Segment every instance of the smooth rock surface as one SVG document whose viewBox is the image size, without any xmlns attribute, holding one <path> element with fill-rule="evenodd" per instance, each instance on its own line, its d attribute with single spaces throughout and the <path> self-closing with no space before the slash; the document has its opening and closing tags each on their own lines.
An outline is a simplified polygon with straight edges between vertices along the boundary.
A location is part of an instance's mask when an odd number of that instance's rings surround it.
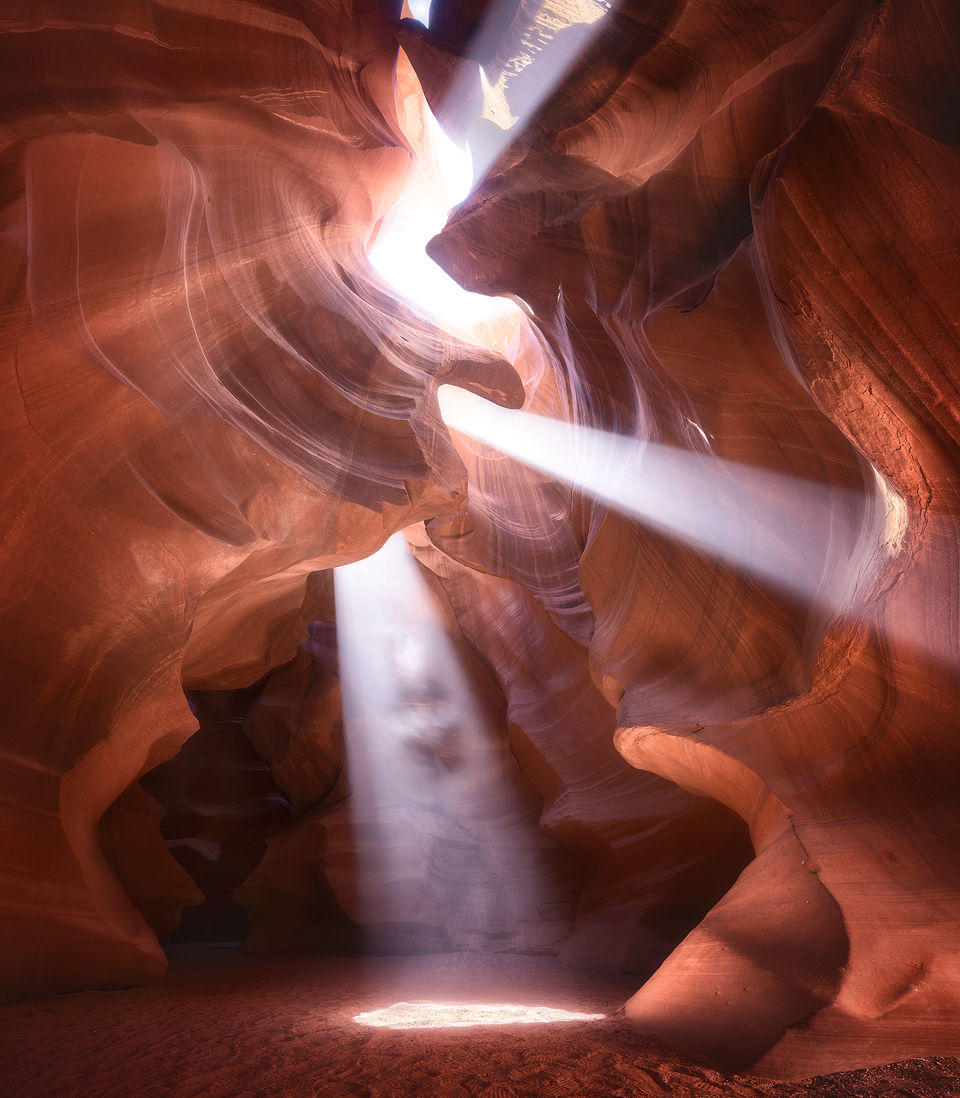
<svg viewBox="0 0 960 1098">
<path fill-rule="evenodd" d="M 536 861 L 550 885 L 543 911 L 528 904 L 496 928 L 498 944 L 632 973 L 625 1013 L 635 1026 L 734 1068 L 787 1079 L 960 1051 L 960 811 L 956 797 L 960 700 L 960 234 L 960 8 L 951 0 L 622 0 L 604 14 L 595 3 L 506 4 L 435 0 L 429 29 L 398 2 L 229 2 L 12 0 L 0 15 L 0 412 L 3 430 L 0 669 L 0 995 L 7 998 L 145 983 L 165 972 L 161 945 L 199 894 L 244 907 L 253 947 L 357 948 L 387 925 L 406 927 L 408 949 L 476 949 L 489 929 L 456 922 L 458 830 L 501 835 L 505 880 Z M 391 913 L 386 884 L 403 878 L 410 833 L 378 838 L 347 773 L 332 568 L 366 557 L 402 529 L 490 733 L 482 749 L 461 755 L 473 787 L 432 747 L 419 761 L 449 795 L 417 806 L 431 843 L 430 888 Z M 651 444 L 690 460 L 674 488 L 714 525 L 716 552 L 443 426 L 436 395 L 442 383 L 464 386 L 500 404 Z M 433 172 L 423 96 L 456 140 L 470 142 L 483 177 L 428 250 L 465 288 L 522 302 L 523 314 L 467 340 L 449 334 L 386 285 L 366 258 L 417 157 Z M 727 1076 L 698 1064 L 681 1081 L 661 1064 L 642 1077 L 657 1093 L 842 1093 Z M 635 1086 L 647 1043 L 618 1023 L 583 1038 L 582 1053 L 598 1074 L 615 1046 L 617 1085 Z M 844 1079 L 860 1093 L 951 1093 L 950 1064 Z M 85 999 L 108 1018 L 119 1001 L 157 1004 L 176 1044 L 190 980 L 170 989 Z M 570 1065 L 545 1036 L 541 1078 L 516 1067 L 518 1089 L 569 1080 Z M 150 1009 L 130 1022 L 128 1056 L 98 1093 L 114 1093 L 157 1022 Z M 78 1081 L 90 1067 L 79 997 L 38 1009 L 71 1018 Z M 184 691 L 227 713 L 173 760 L 198 729 Z M 240 1068 L 200 1059 L 194 1077 L 230 1087 Z M 5 1013 L 38 1048 L 44 1028 L 25 1005 Z M 750 480 L 768 486 L 757 512 L 742 520 Z M 363 1068 L 370 1094 L 385 1063 L 377 1045 Z M 485 1066 L 456 1086 L 501 1086 Z M 178 863 L 162 842 L 162 829 L 194 854 Z M 449 1071 L 447 1046 L 429 1053 L 430 1072 Z M 255 987 L 239 977 L 229 993 L 248 1003 Z M 348 1064 L 359 1038 L 338 1034 Z M 36 1087 L 55 1085 L 32 1059 Z"/>
</svg>

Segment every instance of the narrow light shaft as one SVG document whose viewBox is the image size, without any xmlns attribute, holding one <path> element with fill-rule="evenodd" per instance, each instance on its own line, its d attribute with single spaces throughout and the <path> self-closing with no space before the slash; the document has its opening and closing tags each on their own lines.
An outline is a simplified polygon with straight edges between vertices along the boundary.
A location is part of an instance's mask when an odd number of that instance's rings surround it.
<svg viewBox="0 0 960 1098">
<path fill-rule="evenodd" d="M 545 2 L 531 11 L 528 25 L 522 30 L 520 55 L 509 61 L 509 70 L 502 71 L 492 83 L 482 71 L 480 76 L 484 99 L 483 117 L 494 124 L 485 132 L 483 146 L 473 150 L 475 180 L 479 181 L 545 102 L 559 87 L 578 60 L 592 44 L 611 5 L 609 0 L 570 0 L 562 7 Z M 497 34 L 510 10 L 516 7 L 515 0 L 495 0 L 476 35 L 478 55 L 486 52 L 485 36 Z M 471 94 L 466 83 L 469 78 L 465 69 L 463 82 L 456 82 L 447 94 L 454 98 Z"/>
<path fill-rule="evenodd" d="M 450 426 L 572 486 L 651 527 L 670 534 L 777 587 L 827 604 L 833 611 L 847 608 L 869 590 L 888 543 L 894 540 L 903 522 L 903 503 L 878 477 L 865 483 L 862 491 L 840 488 L 762 470 L 699 453 L 677 449 L 501 407 L 458 388 L 444 385 L 439 392 L 441 413 Z"/>
<path fill-rule="evenodd" d="M 368 254 L 371 264 L 394 290 L 447 328 L 461 332 L 478 322 L 508 315 L 517 311 L 517 305 L 506 299 L 475 294 L 465 290 L 426 254 L 425 244 L 445 226 L 450 209 L 465 198 L 472 186 L 473 170 L 470 153 L 460 148 L 446 136 L 424 102 L 427 153 L 424 159 L 413 165 L 403 191 L 387 215 Z"/>
<path fill-rule="evenodd" d="M 360 837 L 356 919 L 391 949 L 485 948 L 491 943 L 540 947 L 538 936 L 550 932 L 537 913 L 541 898 L 543 849 L 550 846 L 519 799 L 519 775 L 504 739 L 467 678 L 439 607 L 402 534 L 396 534 L 373 556 L 334 570 L 343 719 L 353 832 Z"/>
</svg>

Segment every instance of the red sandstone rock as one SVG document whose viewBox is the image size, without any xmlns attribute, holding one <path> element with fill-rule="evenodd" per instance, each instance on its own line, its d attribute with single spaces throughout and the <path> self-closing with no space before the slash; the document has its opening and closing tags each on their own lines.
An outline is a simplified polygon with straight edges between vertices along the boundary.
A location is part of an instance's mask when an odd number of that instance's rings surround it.
<svg viewBox="0 0 960 1098">
<path fill-rule="evenodd" d="M 701 919 L 626 1006 L 636 1024 L 716 1058 L 786 1077 L 960 1049 L 960 818 L 956 810 L 958 535 L 958 14 L 952 0 L 670 0 L 622 3 L 604 19 L 585 55 L 430 248 L 465 286 L 519 297 L 531 311 L 512 337 L 529 410 L 606 429 L 798 479 L 800 503 L 829 491 L 836 504 L 806 540 L 790 592 L 442 430 L 435 386 L 449 380 L 519 405 L 520 385 L 499 356 L 453 342 L 383 288 L 363 256 L 409 165 L 420 101 L 404 69 L 393 84 L 398 34 L 441 118 L 482 150 L 495 136 L 474 98 L 448 102 L 451 84 L 480 69 L 520 113 L 542 68 L 526 69 L 531 21 L 548 57 L 561 57 L 576 29 L 520 3 L 475 37 L 482 4 L 441 4 L 430 32 L 396 22 L 397 6 L 131 6 L 123 12 L 23 0 L 0 19 L 4 320 L 0 343 L 4 414 L 3 685 L 6 707 L 0 778 L 0 985 L 7 996 L 147 980 L 165 966 L 149 924 L 167 934 L 191 890 L 160 846 L 155 813 L 135 784 L 195 732 L 182 690 L 240 690 L 269 676 L 243 731 L 298 813 L 237 892 L 261 945 L 351 934 L 358 850 L 342 766 L 336 672 L 300 645 L 308 625 L 330 613 L 329 568 L 372 552 L 392 531 L 427 522 L 416 550 L 485 706 L 503 715 L 489 749 L 525 798 L 523 841 L 543 855 L 541 827 L 591 870 L 565 946 L 567 955 L 637 966 L 652 965 L 693 920 Z M 730 813 L 747 825 L 756 857 L 706 915 L 743 861 L 742 834 Z M 437 942 L 473 945 L 424 916 Z M 721 521 L 738 486 L 710 501 Z"/>
<path fill-rule="evenodd" d="M 492 355 L 459 347 L 386 293 L 362 255 L 411 158 L 397 122 L 392 75 L 397 55 L 384 8 L 290 15 L 269 4 L 188 9 L 135 4 L 114 28 L 115 9 L 22 0 L 0 16 L 0 91 L 4 104 L 2 407 L 4 411 L 3 678 L 5 697 L 0 825 L 7 839 L 0 860 L 0 985 L 6 995 L 140 981 L 162 973 L 165 957 L 99 849 L 97 821 L 132 781 L 171 755 L 196 728 L 180 687 L 246 686 L 297 651 L 313 572 L 372 551 L 393 529 L 457 506 L 465 477 L 439 421 L 434 396 L 437 379 L 460 377 L 506 399 L 518 400 L 517 380 Z"/>
<path fill-rule="evenodd" d="M 692 799 L 674 785 L 632 772 L 614 750 L 615 713 L 590 680 L 586 653 L 552 621 L 524 587 L 463 567 L 432 549 L 420 548 L 418 557 L 438 574 L 464 635 L 492 666 L 507 702 L 506 722 L 511 748 L 543 799 L 539 825 L 581 860 L 583 879 L 576 906 L 574 931 L 559 951 L 567 960 L 597 968 L 650 973 L 733 881 L 751 854 L 739 821 L 716 803 Z"/>
<path fill-rule="evenodd" d="M 960 900 L 951 883 L 958 846 L 953 774 L 957 692 L 956 433 L 957 316 L 956 227 L 947 209 L 956 195 L 956 15 L 948 4 L 766 3 L 741 8 L 705 0 L 676 6 L 657 26 L 637 25 L 629 7 L 612 18 L 628 41 L 649 47 L 605 71 L 584 67 L 432 245 L 433 253 L 472 287 L 522 294 L 583 395 L 572 411 L 580 420 L 829 484 L 862 486 L 863 512 L 834 512 L 853 540 L 831 545 L 824 529 L 816 583 L 804 599 L 784 594 L 610 511 L 588 504 L 576 575 L 595 622 L 589 641 L 595 678 L 619 710 L 618 748 L 629 761 L 732 807 L 749 823 L 757 857 L 731 891 L 627 1005 L 635 1022 L 714 1056 L 789 1075 L 959 1047 Z M 889 519 L 880 559 L 857 553 L 855 532 L 874 506 Z M 875 577 L 842 612 L 821 597 L 837 578 L 870 575 Z M 589 104 L 591 90 L 607 80 L 603 103 Z M 871 486 L 864 456 L 883 477 Z"/>
<path fill-rule="evenodd" d="M 183 908 L 203 902 L 203 895 L 188 872 L 171 860 L 158 827 L 165 809 L 137 783 L 133 783 L 110 807 L 100 821 L 100 842 L 104 855 L 133 903 L 161 941 L 167 941 L 179 927 Z"/>
</svg>

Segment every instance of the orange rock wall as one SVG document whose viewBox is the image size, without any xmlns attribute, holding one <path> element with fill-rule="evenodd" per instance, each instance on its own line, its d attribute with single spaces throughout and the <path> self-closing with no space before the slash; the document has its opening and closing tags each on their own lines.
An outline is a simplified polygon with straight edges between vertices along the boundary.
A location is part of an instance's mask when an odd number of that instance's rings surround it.
<svg viewBox="0 0 960 1098">
<path fill-rule="evenodd" d="M 387 296 L 362 253 L 414 154 L 399 133 L 393 80 L 396 52 L 383 8 L 288 11 L 272 4 L 91 6 L 23 1 L 5 7 L 0 19 L 3 120 L 3 320 L 0 352 L 4 438 L 2 674 L 6 696 L 0 782 L 0 925 L 5 943 L 0 982 L 8 995 L 136 982 L 161 974 L 166 962 L 154 936 L 120 885 L 98 842 L 98 820 L 133 780 L 172 755 L 196 727 L 180 687 L 246 686 L 291 656 L 315 610 L 311 574 L 371 551 L 396 528 L 457 506 L 465 475 L 440 424 L 433 395 L 438 378 L 478 376 L 481 390 L 519 398 L 514 375 L 490 355 L 458 346 Z"/>
<path fill-rule="evenodd" d="M 190 886 L 155 842 L 156 813 L 132 783 L 176 752 L 197 728 L 182 693 L 266 685 L 243 730 L 299 813 L 237 894 L 263 943 L 349 924 L 349 879 L 330 825 L 343 797 L 335 671 L 297 646 L 330 606 L 329 568 L 372 552 L 391 532 L 426 522 L 414 550 L 502 722 L 531 819 L 586 872 L 563 952 L 596 963 L 604 935 L 616 964 L 659 968 L 626 1007 L 636 1023 L 714 1057 L 786 1077 L 960 1048 L 960 823 L 955 794 L 958 693 L 958 233 L 960 18 L 953 0 L 625 0 L 606 15 L 577 63 L 431 245 L 431 254 L 471 290 L 513 294 L 528 307 L 505 360 L 444 335 L 382 286 L 363 256 L 414 155 L 394 84 L 397 34 L 441 120 L 488 151 L 495 137 L 466 78 L 471 49 L 492 82 L 528 49 L 515 21 L 540 19 L 525 3 L 501 12 L 485 40 L 470 39 L 484 5 L 440 4 L 434 32 L 396 22 L 398 5 L 130 3 L 117 8 L 17 1 L 1 15 L 3 317 L 0 346 L 4 425 L 3 684 L 7 702 L 0 746 L 0 919 L 3 992 L 14 995 L 147 980 L 165 966 L 155 935 L 191 897 Z M 803 531 L 802 588 L 774 585 L 443 429 L 434 390 L 450 380 L 510 405 L 694 452 L 708 469 L 720 459 L 795 478 L 800 491 L 837 500 L 822 528 Z M 145 891 L 125 846 L 139 829 L 165 884 L 163 897 Z M 531 77 L 517 64 L 504 95 L 525 102 Z M 749 830 L 755 857 L 727 891 L 746 856 L 736 814 Z M 538 66 L 566 48 L 563 30 L 544 43 Z M 737 494 L 734 483 L 710 503 L 722 517 Z M 464 99 L 443 102 L 454 78 Z"/>
<path fill-rule="evenodd" d="M 582 422 L 835 487 L 856 487 L 863 512 L 836 510 L 813 550 L 814 582 L 806 594 L 786 593 L 596 504 L 576 512 L 582 545 L 575 572 L 593 623 L 588 645 L 594 679 L 619 712 L 615 744 L 628 761 L 732 807 L 749 824 L 757 857 L 733 888 L 627 1005 L 636 1022 L 716 1057 L 793 1075 L 957 1047 L 960 1037 L 955 756 L 958 692 L 957 445 L 957 227 L 957 12 L 952 4 L 769 2 L 743 5 L 693 0 L 663 7 L 658 22 L 641 5 L 619 7 L 590 60 L 575 72 L 430 248 L 471 287 L 523 297 L 575 383 L 572 413 Z M 888 516 L 878 558 L 855 552 L 835 532 L 860 527 L 873 506 Z M 873 570 L 853 604 L 833 606 L 827 592 Z M 499 508 L 511 495 L 501 467 Z M 487 545 L 485 567 L 499 566 Z"/>
</svg>

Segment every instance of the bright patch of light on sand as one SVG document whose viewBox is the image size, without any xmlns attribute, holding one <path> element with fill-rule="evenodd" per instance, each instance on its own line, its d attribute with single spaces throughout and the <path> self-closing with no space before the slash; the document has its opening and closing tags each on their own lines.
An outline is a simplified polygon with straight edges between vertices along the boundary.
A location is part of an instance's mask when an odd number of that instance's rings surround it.
<svg viewBox="0 0 960 1098">
<path fill-rule="evenodd" d="M 384 220 L 369 254 L 370 262 L 393 289 L 448 328 L 462 331 L 473 324 L 509 315 L 517 311 L 517 306 L 510 300 L 471 293 L 465 290 L 426 255 L 425 248 L 429 240 L 443 229 L 450 211 L 469 194 L 474 179 L 471 155 L 448 138 L 424 103 L 428 150 L 426 157 L 414 166 L 403 192 Z M 429 153 L 431 148 L 437 171 L 431 171 Z"/>
<path fill-rule="evenodd" d="M 896 546 L 905 515 L 901 498 L 865 465 L 861 487 L 844 487 L 794 477 L 719 458 L 711 452 L 682 449 L 504 408 L 460 388 L 446 385 L 437 392 L 441 412 L 446 424 L 570 485 L 624 513 L 783 589 L 838 611 L 853 606 L 871 588 L 880 564 Z"/>
<path fill-rule="evenodd" d="M 352 1019 L 361 1025 L 397 1029 L 462 1028 L 476 1026 L 526 1024 L 548 1024 L 565 1022 L 602 1020 L 606 1015 L 575 1012 L 554 1008 L 508 1004 L 446 1004 L 401 1002 L 378 1010 L 359 1014 Z"/>
</svg>

